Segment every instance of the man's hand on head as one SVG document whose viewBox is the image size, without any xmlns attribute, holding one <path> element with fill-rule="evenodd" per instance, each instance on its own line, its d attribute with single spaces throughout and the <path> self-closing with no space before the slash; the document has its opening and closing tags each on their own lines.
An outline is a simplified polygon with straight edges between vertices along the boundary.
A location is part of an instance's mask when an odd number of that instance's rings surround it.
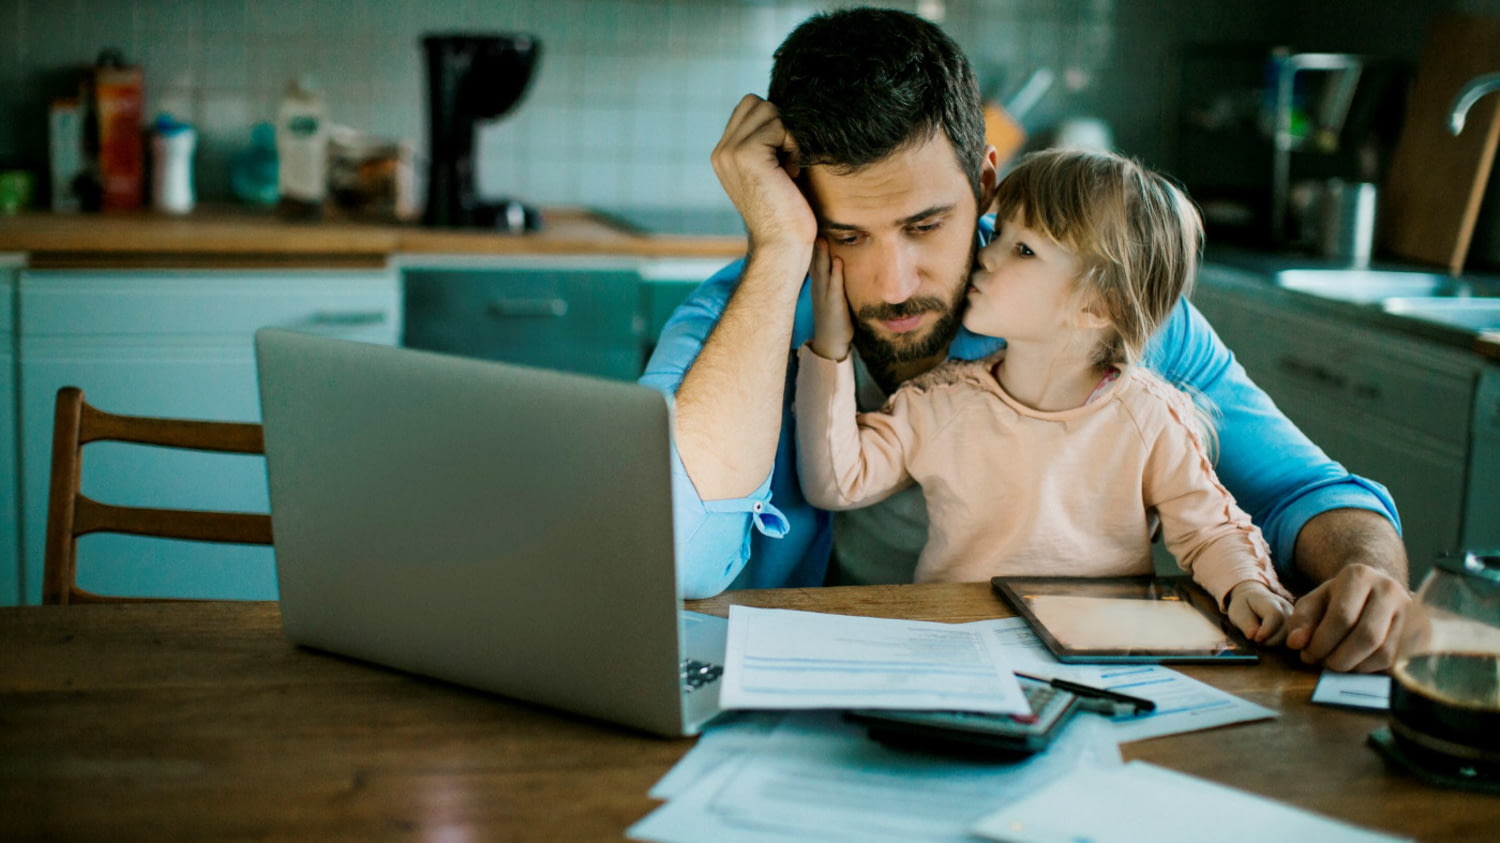
<svg viewBox="0 0 1500 843">
<path fill-rule="evenodd" d="M 794 140 L 783 124 L 776 106 L 753 94 L 747 94 L 736 107 L 712 156 L 712 164 L 724 190 L 744 219 L 753 254 L 760 251 L 788 249 L 805 256 L 810 253 L 817 230 L 816 217 L 795 181 L 800 171 L 798 151 Z"/>
</svg>

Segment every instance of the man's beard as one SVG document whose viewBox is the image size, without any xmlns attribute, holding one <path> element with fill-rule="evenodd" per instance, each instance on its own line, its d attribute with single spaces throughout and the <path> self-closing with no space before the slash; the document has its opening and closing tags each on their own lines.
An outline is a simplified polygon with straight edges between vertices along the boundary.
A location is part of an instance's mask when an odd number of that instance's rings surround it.
<svg viewBox="0 0 1500 843">
<path fill-rule="evenodd" d="M 900 303 L 871 305 L 861 308 L 855 315 L 853 344 L 869 370 L 880 379 L 898 364 L 922 360 L 945 352 L 957 334 L 962 322 L 962 312 L 967 303 L 967 277 L 958 285 L 954 299 L 949 302 L 930 296 L 912 298 Z M 909 342 L 895 341 L 878 336 L 870 323 L 907 317 L 929 312 L 942 314 L 924 336 Z"/>
</svg>

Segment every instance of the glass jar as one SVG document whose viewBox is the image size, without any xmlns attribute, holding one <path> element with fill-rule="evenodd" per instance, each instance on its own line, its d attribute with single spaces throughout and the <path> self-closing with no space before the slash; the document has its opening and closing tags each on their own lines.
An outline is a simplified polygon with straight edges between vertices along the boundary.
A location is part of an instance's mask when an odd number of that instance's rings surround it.
<svg viewBox="0 0 1500 843">
<path fill-rule="evenodd" d="M 1390 733 L 1395 748 L 1407 761 L 1455 784 L 1487 781 L 1500 783 L 1500 550 L 1441 557 L 1423 582 L 1403 620 L 1392 677 L 1390 708 Z"/>
</svg>

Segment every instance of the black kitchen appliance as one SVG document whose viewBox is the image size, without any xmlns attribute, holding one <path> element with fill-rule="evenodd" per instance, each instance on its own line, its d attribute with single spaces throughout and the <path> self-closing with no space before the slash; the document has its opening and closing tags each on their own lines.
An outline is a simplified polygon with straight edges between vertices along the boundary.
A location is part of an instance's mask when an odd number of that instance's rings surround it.
<svg viewBox="0 0 1500 843">
<path fill-rule="evenodd" d="M 429 128 L 429 173 L 424 225 L 439 227 L 484 228 L 516 233 L 537 229 L 541 222 L 539 212 L 513 199 L 484 200 L 477 192 L 474 147 L 477 122 L 502 117 L 523 98 L 540 54 L 540 43 L 531 35 L 515 33 L 446 33 L 425 35 L 422 39 L 427 64 Z"/>
</svg>

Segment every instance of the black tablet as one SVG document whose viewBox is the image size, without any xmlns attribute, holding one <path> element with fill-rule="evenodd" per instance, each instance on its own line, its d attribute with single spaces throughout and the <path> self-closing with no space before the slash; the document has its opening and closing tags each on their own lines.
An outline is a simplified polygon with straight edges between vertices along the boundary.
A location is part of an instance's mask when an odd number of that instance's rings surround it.
<svg viewBox="0 0 1500 843">
<path fill-rule="evenodd" d="M 1224 663 L 1259 661 L 1255 647 L 1232 625 L 1210 596 L 1186 576 L 1144 576 L 1128 577 L 993 577 L 992 588 L 1026 621 L 1057 660 L 1067 663 L 1154 663 L 1177 662 Z"/>
</svg>

